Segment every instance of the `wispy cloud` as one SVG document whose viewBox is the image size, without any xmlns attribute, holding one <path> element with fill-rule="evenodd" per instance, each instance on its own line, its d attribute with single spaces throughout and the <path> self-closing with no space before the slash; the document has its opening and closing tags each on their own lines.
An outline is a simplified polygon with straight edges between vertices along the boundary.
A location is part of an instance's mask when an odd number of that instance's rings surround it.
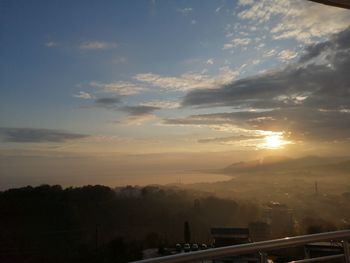
<svg viewBox="0 0 350 263">
<path fill-rule="evenodd" d="M 348 11 L 318 4 L 307 1 L 296 0 L 292 1 L 270 0 L 251 1 L 243 0 L 239 2 L 249 7 L 242 11 L 237 15 L 242 19 L 252 21 L 257 26 L 261 28 L 264 23 L 269 23 L 269 27 L 274 39 L 285 39 L 292 38 L 305 43 L 309 43 L 313 41 L 340 31 L 348 27 L 350 23 L 350 17 Z M 331 19 L 323 19 L 326 17 L 333 18 Z"/>
<path fill-rule="evenodd" d="M 249 38 L 234 38 L 228 43 L 224 44 L 223 49 L 226 50 L 224 49 L 229 49 L 236 48 L 236 47 L 249 45 L 251 43 L 251 39 Z"/>
<path fill-rule="evenodd" d="M 102 91 L 108 93 L 115 93 L 121 95 L 132 95 L 137 94 L 144 90 L 145 88 L 141 86 L 131 82 L 122 81 L 118 81 L 109 83 L 103 83 L 94 81 L 89 83 L 90 86 L 99 88 Z"/>
<path fill-rule="evenodd" d="M 278 54 L 279 59 L 283 61 L 288 61 L 297 57 L 298 53 L 292 50 L 287 49 L 282 51 Z"/>
<path fill-rule="evenodd" d="M 238 3 L 238 4 L 243 6 L 247 5 L 251 5 L 254 4 L 254 0 L 239 0 Z"/>
<path fill-rule="evenodd" d="M 50 48 L 57 47 L 59 44 L 58 43 L 53 41 L 48 41 L 50 42 L 46 42 L 45 45 L 46 47 Z"/>
<path fill-rule="evenodd" d="M 179 76 L 174 77 L 166 76 L 162 76 L 157 74 L 151 73 L 138 74 L 134 76 L 135 80 L 142 82 L 165 89 L 172 90 L 178 90 L 183 91 L 195 89 L 209 89 L 223 85 L 232 81 L 239 75 L 239 71 L 228 69 L 230 68 L 222 68 L 220 74 L 214 77 L 206 74 L 196 73 L 189 73 L 183 74 Z"/>
<path fill-rule="evenodd" d="M 214 60 L 215 59 L 211 58 L 207 60 L 206 63 L 208 65 L 213 65 L 214 64 Z"/>
<path fill-rule="evenodd" d="M 186 8 L 178 8 L 177 11 L 178 12 L 184 15 L 187 15 L 193 12 L 193 8 L 189 7 L 184 7 Z"/>
<path fill-rule="evenodd" d="M 115 48 L 118 46 L 117 43 L 113 42 L 97 41 L 85 41 L 80 44 L 79 47 L 82 50 L 106 50 Z"/>
<path fill-rule="evenodd" d="M 92 99 L 93 97 L 94 96 L 89 93 L 82 91 L 81 91 L 77 94 L 75 94 L 72 96 L 77 98 L 84 99 Z"/>
<path fill-rule="evenodd" d="M 89 136 L 89 135 L 73 133 L 58 130 L 50 129 L 28 128 L 14 128 L 2 127 L 0 130 L 0 137 L 3 141 L 7 142 L 26 143 L 35 143 L 54 142 L 58 143 L 60 142 L 64 142 L 68 140 L 76 140 L 85 138 Z"/>
<path fill-rule="evenodd" d="M 263 53 L 263 57 L 265 57 L 263 58 L 275 56 L 277 54 L 277 50 L 273 49 L 266 51 Z"/>
</svg>

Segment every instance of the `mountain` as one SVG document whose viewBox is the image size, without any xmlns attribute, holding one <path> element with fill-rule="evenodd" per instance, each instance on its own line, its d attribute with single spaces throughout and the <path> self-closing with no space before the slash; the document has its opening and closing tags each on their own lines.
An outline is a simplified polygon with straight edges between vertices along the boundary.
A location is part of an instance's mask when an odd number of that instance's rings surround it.
<svg viewBox="0 0 350 263">
<path fill-rule="evenodd" d="M 325 172 L 337 172 L 350 173 L 350 160 L 347 160 L 343 161 L 335 163 L 322 165 L 315 167 L 312 168 L 315 170 L 319 170 Z"/>
<path fill-rule="evenodd" d="M 342 170 L 346 170 L 350 171 L 350 161 L 343 161 L 346 160 L 344 157 L 328 157 L 308 156 L 300 158 L 292 158 L 280 156 L 274 156 L 270 157 L 266 157 L 262 159 L 245 162 L 234 163 L 222 169 L 221 172 L 227 174 L 247 173 L 258 172 L 278 172 L 298 170 L 305 169 L 314 169 L 319 168 L 319 169 Z"/>
</svg>

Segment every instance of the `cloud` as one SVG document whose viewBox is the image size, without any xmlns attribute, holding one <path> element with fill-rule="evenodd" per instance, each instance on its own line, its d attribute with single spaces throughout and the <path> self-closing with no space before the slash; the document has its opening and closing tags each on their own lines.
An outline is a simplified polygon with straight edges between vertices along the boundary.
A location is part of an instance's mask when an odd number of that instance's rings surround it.
<svg viewBox="0 0 350 263">
<path fill-rule="evenodd" d="M 234 135 L 236 136 L 222 137 L 217 138 L 213 138 L 201 139 L 197 141 L 200 143 L 217 143 L 230 144 L 242 141 L 253 140 L 262 139 L 266 136 L 258 135 Z"/>
<path fill-rule="evenodd" d="M 296 57 L 297 57 L 298 54 L 295 51 L 287 49 L 282 51 L 278 54 L 279 59 L 283 61 L 288 61 Z"/>
<path fill-rule="evenodd" d="M 199 89 L 203 88 L 208 89 L 220 86 L 226 83 L 229 83 L 233 80 L 240 74 L 238 70 L 233 70 L 228 67 L 221 67 L 218 76 L 213 76 L 203 73 L 186 73 L 179 76 L 164 76 L 152 73 L 140 73 L 133 76 L 133 81 L 117 81 L 108 83 L 104 83 L 95 81 L 90 82 L 89 85 L 105 93 L 117 94 L 121 96 L 125 96 L 138 94 L 146 90 L 151 87 L 159 87 L 165 90 L 187 91 L 193 89 Z M 208 59 L 205 64 L 210 65 L 214 64 L 214 59 Z"/>
<path fill-rule="evenodd" d="M 159 110 L 160 109 L 159 107 L 151 106 L 141 105 L 137 105 L 139 106 L 126 106 L 122 108 L 121 107 L 121 111 L 127 112 L 130 116 L 138 116 L 147 115 L 154 112 L 155 110 Z"/>
<path fill-rule="evenodd" d="M 127 62 L 128 60 L 127 58 L 123 57 L 117 57 L 113 59 L 112 62 L 114 64 L 123 64 Z"/>
<path fill-rule="evenodd" d="M 348 10 L 341 9 L 310 2 L 311 1 L 292 0 L 294 1 L 278 0 L 262 0 L 258 1 L 239 1 L 249 7 L 237 14 L 242 19 L 249 20 L 257 26 L 261 26 L 262 24 L 266 23 L 269 27 L 274 39 L 287 39 L 292 38 L 305 43 L 310 43 L 314 41 L 328 36 L 334 33 L 339 32 L 347 28 L 350 23 L 350 18 Z"/>
<path fill-rule="evenodd" d="M 225 43 L 223 47 L 223 50 L 231 49 L 234 48 L 233 44 L 231 43 Z"/>
<path fill-rule="evenodd" d="M 180 107 L 180 103 L 176 101 L 162 100 L 158 101 L 150 101 L 142 103 L 140 104 L 143 106 L 148 106 L 157 108 L 162 109 L 175 109 Z"/>
<path fill-rule="evenodd" d="M 108 83 L 102 83 L 94 81 L 89 83 L 90 86 L 96 87 L 100 89 L 104 92 L 107 93 L 116 93 L 123 96 L 132 95 L 134 95 L 139 93 L 145 89 L 139 85 L 135 84 L 135 83 L 123 81 L 119 81 Z"/>
<path fill-rule="evenodd" d="M 275 56 L 277 53 L 278 52 L 274 49 L 270 49 L 272 50 L 266 51 L 264 52 L 263 55 L 264 58 L 269 57 Z"/>
<path fill-rule="evenodd" d="M 206 74 L 196 73 L 189 73 L 183 74 L 177 77 L 163 76 L 157 74 L 151 73 L 138 74 L 134 76 L 134 79 L 140 82 L 142 82 L 168 90 L 174 90 L 185 91 L 193 89 L 209 89 L 220 86 L 226 83 L 229 83 L 239 75 L 239 71 L 235 71 L 228 68 L 222 68 L 220 74 L 215 77 L 210 76 Z"/>
<path fill-rule="evenodd" d="M 82 50 L 106 50 L 115 48 L 118 46 L 117 44 L 113 42 L 95 41 L 88 41 L 81 43 L 79 47 Z"/>
<path fill-rule="evenodd" d="M 223 44 L 225 45 L 223 47 L 224 51 L 225 49 L 229 49 L 236 48 L 236 47 L 249 45 L 251 43 L 251 39 L 249 38 L 235 38 L 231 40 L 230 43 Z"/>
<path fill-rule="evenodd" d="M 82 134 L 73 133 L 50 129 L 24 128 L 12 128 L 2 127 L 0 130 L 0 136 L 4 142 L 30 143 L 34 143 L 53 142 L 64 142 L 68 140 L 75 140 L 82 139 L 88 137 L 88 135 Z"/>
<path fill-rule="evenodd" d="M 50 42 L 46 42 L 45 45 L 46 47 L 51 48 L 59 46 L 58 45 L 58 43 L 53 41 L 48 41 Z"/>
<path fill-rule="evenodd" d="M 83 91 L 81 91 L 77 94 L 75 94 L 72 96 L 78 98 L 83 99 L 92 99 L 93 97 L 91 94 Z"/>
<path fill-rule="evenodd" d="M 140 125 L 146 121 L 153 119 L 156 116 L 152 113 L 155 111 L 161 109 L 160 107 L 152 106 L 140 105 L 136 105 L 138 106 L 127 106 L 120 108 L 120 111 L 126 112 L 128 115 L 126 119 L 120 122 L 120 123 L 124 123 L 129 125 L 132 124 Z"/>
<path fill-rule="evenodd" d="M 184 15 L 187 15 L 193 12 L 193 8 L 189 7 L 185 7 L 187 8 L 178 8 L 177 11 L 178 12 Z"/>
<path fill-rule="evenodd" d="M 226 106 L 236 108 L 237 112 L 200 115 L 195 115 L 181 119 L 166 120 L 165 122 L 171 124 L 183 124 L 219 125 L 228 124 L 251 130 L 266 130 L 290 132 L 294 139 L 323 140 L 345 140 L 350 138 L 350 90 L 349 86 L 350 80 L 349 70 L 350 66 L 350 28 L 332 36 L 327 42 L 309 45 L 297 61 L 281 69 L 238 80 L 220 87 L 211 89 L 200 89 L 191 91 L 184 97 L 183 106 L 207 107 Z M 255 111 L 248 111 L 248 109 L 255 109 Z"/>
<path fill-rule="evenodd" d="M 118 104 L 120 103 L 120 99 L 117 97 L 105 97 L 103 98 L 99 98 L 95 99 L 95 106 L 108 109 L 117 109 L 119 105 Z"/>
<path fill-rule="evenodd" d="M 254 0 L 239 0 L 238 3 L 240 5 L 244 5 L 242 6 L 246 5 L 250 5 L 254 4 Z"/>
<path fill-rule="evenodd" d="M 215 59 L 211 58 L 207 60 L 206 63 L 208 65 L 213 65 L 214 64 L 214 60 Z"/>
</svg>

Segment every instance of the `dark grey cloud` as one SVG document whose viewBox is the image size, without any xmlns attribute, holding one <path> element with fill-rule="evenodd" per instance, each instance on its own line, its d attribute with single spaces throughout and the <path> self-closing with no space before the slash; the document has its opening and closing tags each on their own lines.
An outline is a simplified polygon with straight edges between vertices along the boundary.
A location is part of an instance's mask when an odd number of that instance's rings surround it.
<svg viewBox="0 0 350 263">
<path fill-rule="evenodd" d="M 277 109 L 261 112 L 236 112 L 211 114 L 193 115 L 184 118 L 170 119 L 163 120 L 165 124 L 174 125 L 204 125 L 211 126 L 230 125 L 249 130 L 265 130 L 279 132 L 283 131 L 292 139 L 297 140 L 320 141 L 346 140 L 350 139 L 350 113 L 341 111 L 329 111 L 300 108 L 290 108 L 288 109 Z"/>
<path fill-rule="evenodd" d="M 50 142 L 63 142 L 69 140 L 75 140 L 84 138 L 89 136 L 88 135 L 82 134 L 73 133 L 62 131 L 50 129 L 46 129 L 24 128 L 14 128 L 0 127 L 0 137 L 3 141 L 7 142 L 30 143 L 35 142 L 33 143 Z"/>
<path fill-rule="evenodd" d="M 116 97 L 106 97 L 104 98 L 98 98 L 94 101 L 96 106 L 99 107 L 110 109 L 113 109 L 117 107 L 120 102 L 120 98 Z"/>
<path fill-rule="evenodd" d="M 183 106 L 206 107 L 228 106 L 240 110 L 239 112 L 212 114 L 196 115 L 181 119 L 169 119 L 164 122 L 170 124 L 229 124 L 248 129 L 258 129 L 282 131 L 290 132 L 296 138 L 303 138 L 325 140 L 342 140 L 350 138 L 350 27 L 348 29 L 333 36 L 328 41 L 308 46 L 298 61 L 282 69 L 239 80 L 227 85 L 213 89 L 194 90 L 188 93 L 183 100 Z M 244 111 L 248 108 L 253 108 L 257 111 Z"/>
<path fill-rule="evenodd" d="M 216 138 L 212 138 L 202 139 L 198 140 L 199 143 L 213 143 L 211 142 L 225 143 L 236 142 L 248 140 L 261 139 L 265 137 L 266 136 L 252 135 L 236 135 L 238 136 L 220 137 Z"/>
<path fill-rule="evenodd" d="M 142 116 L 151 114 L 156 110 L 162 109 L 159 107 L 151 106 L 139 105 L 137 106 L 126 106 L 119 109 L 122 111 L 128 113 L 129 116 Z"/>
<path fill-rule="evenodd" d="M 307 47 L 303 56 L 295 63 L 283 69 L 239 80 L 227 85 L 213 89 L 194 90 L 186 95 L 183 101 L 183 105 L 188 106 L 230 106 L 238 108 L 251 107 L 269 108 L 282 107 L 288 107 L 301 104 L 296 98 L 307 96 L 307 98 L 302 104 L 315 107 L 340 108 L 348 107 L 350 101 L 349 92 L 350 74 L 348 74 L 350 67 L 350 28 L 334 36 L 328 41 L 318 44 L 312 45 Z"/>
<path fill-rule="evenodd" d="M 160 107 L 143 105 L 125 106 L 120 105 L 120 98 L 116 97 L 106 97 L 104 98 L 99 98 L 94 101 L 95 102 L 95 106 L 113 110 L 115 110 L 127 113 L 130 116 L 142 116 L 151 114 L 156 110 L 162 109 Z"/>
</svg>

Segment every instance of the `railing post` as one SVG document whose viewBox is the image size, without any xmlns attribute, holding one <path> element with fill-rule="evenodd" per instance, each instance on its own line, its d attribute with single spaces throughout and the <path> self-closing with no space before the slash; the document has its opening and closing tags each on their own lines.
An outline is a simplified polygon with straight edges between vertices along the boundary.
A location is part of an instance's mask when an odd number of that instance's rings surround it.
<svg viewBox="0 0 350 263">
<path fill-rule="evenodd" d="M 268 263 L 268 258 L 267 253 L 263 252 L 259 252 L 260 258 L 260 263 Z M 347 261 L 346 263 L 348 263 Z"/>
<path fill-rule="evenodd" d="M 345 262 L 346 263 L 350 263 L 350 258 L 349 247 L 348 240 L 343 240 L 342 243 L 344 252 Z"/>
</svg>

